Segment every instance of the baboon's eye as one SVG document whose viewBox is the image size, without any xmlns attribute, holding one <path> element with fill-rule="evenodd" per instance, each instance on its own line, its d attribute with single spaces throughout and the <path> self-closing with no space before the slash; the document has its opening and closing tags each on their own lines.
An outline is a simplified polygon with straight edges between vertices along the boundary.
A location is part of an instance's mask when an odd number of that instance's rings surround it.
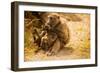
<svg viewBox="0 0 100 73">
<path fill-rule="evenodd" d="M 58 20 L 60 18 L 58 15 Z"/>
<path fill-rule="evenodd" d="M 49 18 L 52 19 L 52 17 Z"/>
</svg>

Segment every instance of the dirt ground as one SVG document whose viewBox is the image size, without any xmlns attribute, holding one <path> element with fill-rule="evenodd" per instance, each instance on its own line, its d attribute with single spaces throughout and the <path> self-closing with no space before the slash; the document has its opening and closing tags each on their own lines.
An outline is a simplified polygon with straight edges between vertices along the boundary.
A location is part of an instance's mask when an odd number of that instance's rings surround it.
<svg viewBox="0 0 100 73">
<path fill-rule="evenodd" d="M 70 34 L 70 40 L 68 44 L 67 43 L 65 47 L 67 48 L 61 48 L 63 49 L 59 51 L 56 55 L 52 56 L 48 56 L 41 50 L 37 53 L 35 53 L 35 49 L 32 49 L 34 48 L 30 46 L 30 47 L 25 46 L 24 53 L 25 54 L 24 57 L 24 61 L 34 61 L 49 60 L 63 60 L 78 59 L 85 59 L 90 58 L 90 15 L 88 14 L 63 14 L 65 15 L 61 15 L 67 18 L 69 18 L 70 21 L 67 22 L 68 28 L 69 26 Z M 32 35 L 31 34 L 29 30 L 27 31 L 28 33 L 27 37 L 28 37 L 30 38 L 25 38 L 31 40 Z M 82 20 L 77 20 L 80 18 Z M 29 44 L 33 45 L 32 43 Z"/>
<path fill-rule="evenodd" d="M 25 61 L 35 61 L 48 60 L 64 60 L 77 59 L 82 59 L 86 58 L 85 55 L 81 55 L 79 50 L 77 50 L 79 49 L 75 50 L 72 48 L 63 48 L 60 52 L 53 56 L 48 56 L 41 50 L 37 53 L 35 55 L 34 51 L 30 51 L 29 54 L 24 55 L 27 57 L 25 57 Z"/>
</svg>

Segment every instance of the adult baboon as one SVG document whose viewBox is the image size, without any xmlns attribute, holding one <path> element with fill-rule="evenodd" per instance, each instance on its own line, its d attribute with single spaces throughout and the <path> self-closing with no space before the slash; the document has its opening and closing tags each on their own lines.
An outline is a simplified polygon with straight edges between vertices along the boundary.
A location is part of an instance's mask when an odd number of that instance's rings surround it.
<svg viewBox="0 0 100 73">
<path fill-rule="evenodd" d="M 45 35 L 41 37 L 41 48 L 45 47 L 44 48 L 46 49 L 47 53 L 47 55 L 53 55 L 57 53 L 58 51 L 59 53 L 59 49 L 60 51 L 63 47 L 64 49 L 64 46 L 68 43 L 69 39 L 69 30 L 66 23 L 63 23 L 63 22 L 60 16 L 58 15 L 54 15 L 50 14 L 52 15 L 48 15 L 48 19 L 45 24 L 44 27 L 44 31 L 43 31 L 44 33 L 46 31 Z M 46 38 L 47 39 L 44 38 L 45 36 Z M 45 45 L 42 44 L 45 43 Z"/>
</svg>

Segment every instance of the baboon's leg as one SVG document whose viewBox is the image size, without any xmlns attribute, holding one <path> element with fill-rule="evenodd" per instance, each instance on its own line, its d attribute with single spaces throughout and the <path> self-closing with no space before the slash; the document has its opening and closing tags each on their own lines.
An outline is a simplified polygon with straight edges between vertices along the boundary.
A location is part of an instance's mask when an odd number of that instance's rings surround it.
<svg viewBox="0 0 100 73">
<path fill-rule="evenodd" d="M 64 48 L 65 44 L 64 43 L 60 41 L 60 49 L 57 51 L 60 51 Z"/>
<path fill-rule="evenodd" d="M 50 50 L 49 53 L 47 53 L 48 56 L 57 54 L 59 50 L 61 45 L 60 46 L 60 41 L 61 40 L 57 39 L 54 44 L 51 48 L 51 52 Z"/>
<path fill-rule="evenodd" d="M 50 47 L 46 53 L 48 57 L 49 55 L 50 57 L 51 53 L 52 47 Z"/>
</svg>

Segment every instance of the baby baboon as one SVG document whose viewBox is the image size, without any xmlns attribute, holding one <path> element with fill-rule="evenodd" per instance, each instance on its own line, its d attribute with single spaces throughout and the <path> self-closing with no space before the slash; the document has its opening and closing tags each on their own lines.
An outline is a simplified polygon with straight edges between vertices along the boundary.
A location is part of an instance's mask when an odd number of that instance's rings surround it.
<svg viewBox="0 0 100 73">
<path fill-rule="evenodd" d="M 48 45 L 48 47 L 46 46 L 43 47 L 47 48 L 46 52 L 47 50 L 47 55 L 54 55 L 55 54 L 60 50 L 68 43 L 69 39 L 69 31 L 66 23 L 63 23 L 63 22 L 60 17 L 61 16 L 55 15 L 48 15 L 48 19 L 44 26 L 45 31 L 44 29 L 45 32 L 46 30 L 46 35 L 44 35 L 41 39 L 41 44 L 42 42 L 41 46 L 44 42 L 47 46 Z M 46 37 L 45 41 L 43 41 L 44 39 L 44 37 Z"/>
<path fill-rule="evenodd" d="M 49 53 L 52 49 L 50 48 L 53 46 L 57 39 L 57 37 L 56 33 L 49 31 L 47 31 L 43 37 L 41 39 L 41 44 L 40 45 L 42 49 L 46 52 L 48 51 Z"/>
<path fill-rule="evenodd" d="M 41 39 L 40 47 L 46 52 L 48 50 L 49 46 L 49 41 L 48 43 L 49 40 L 47 36 L 49 35 L 46 33 L 45 34 Z"/>
</svg>

